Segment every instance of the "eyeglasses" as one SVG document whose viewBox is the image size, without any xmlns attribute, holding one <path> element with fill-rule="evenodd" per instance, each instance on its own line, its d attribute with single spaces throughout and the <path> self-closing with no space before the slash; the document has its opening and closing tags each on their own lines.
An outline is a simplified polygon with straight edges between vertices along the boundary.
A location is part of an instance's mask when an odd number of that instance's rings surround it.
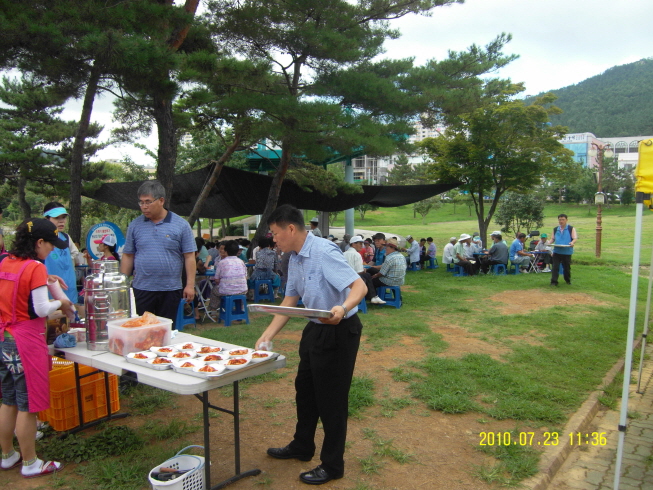
<svg viewBox="0 0 653 490">
<path fill-rule="evenodd" d="M 153 201 L 145 200 L 147 201 L 140 201 L 139 199 L 138 203 L 139 207 L 145 207 L 149 206 L 160 199 L 161 198 L 157 199 L 156 199 Z"/>
</svg>

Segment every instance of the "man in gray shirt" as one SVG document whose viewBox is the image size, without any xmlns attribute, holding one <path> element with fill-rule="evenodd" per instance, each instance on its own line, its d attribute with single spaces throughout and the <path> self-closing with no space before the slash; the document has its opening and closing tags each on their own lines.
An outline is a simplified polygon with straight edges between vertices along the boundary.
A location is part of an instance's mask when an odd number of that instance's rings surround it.
<svg viewBox="0 0 653 490">
<path fill-rule="evenodd" d="M 487 257 L 483 257 L 481 264 L 481 269 L 486 274 L 491 266 L 497 264 L 502 264 L 507 266 L 509 253 L 507 245 L 503 242 L 501 232 L 494 231 L 490 236 L 494 243 L 492 247 L 487 251 L 485 253 Z"/>
</svg>

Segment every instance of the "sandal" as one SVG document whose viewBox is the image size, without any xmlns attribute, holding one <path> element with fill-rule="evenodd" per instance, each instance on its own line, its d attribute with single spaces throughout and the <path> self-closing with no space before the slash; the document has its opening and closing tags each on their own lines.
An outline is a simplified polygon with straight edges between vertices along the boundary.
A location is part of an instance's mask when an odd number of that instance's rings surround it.
<svg viewBox="0 0 653 490">
<path fill-rule="evenodd" d="M 11 466 L 7 468 L 4 468 L 0 466 L 0 470 L 5 471 L 11 470 L 17 467 L 22 464 L 22 454 L 15 463 Z"/>
<path fill-rule="evenodd" d="M 48 461 L 46 462 L 42 462 L 41 471 L 37 473 L 30 475 L 23 475 L 24 478 L 34 478 L 43 476 L 54 473 L 61 470 L 64 466 L 63 463 L 52 461 Z"/>
</svg>

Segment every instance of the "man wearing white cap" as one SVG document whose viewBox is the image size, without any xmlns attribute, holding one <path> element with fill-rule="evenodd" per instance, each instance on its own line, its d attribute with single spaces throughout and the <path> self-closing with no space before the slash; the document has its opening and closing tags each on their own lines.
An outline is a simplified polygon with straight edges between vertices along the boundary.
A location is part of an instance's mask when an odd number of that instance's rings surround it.
<svg viewBox="0 0 653 490">
<path fill-rule="evenodd" d="M 454 247 L 457 242 L 457 237 L 451 237 L 449 243 L 444 246 L 443 253 L 443 264 L 453 264 L 455 255 L 454 251 Z"/>
<path fill-rule="evenodd" d="M 318 237 L 322 237 L 321 231 L 318 227 L 319 221 L 318 217 L 315 217 L 310 220 L 311 231 L 314 235 Z"/>
<path fill-rule="evenodd" d="M 471 236 L 468 234 L 462 233 L 457 243 L 454 247 L 454 263 L 462 267 L 469 276 L 476 274 L 476 267 L 469 260 L 465 258 L 465 245 L 469 246 L 469 244 L 471 241 Z"/>
<path fill-rule="evenodd" d="M 376 289 L 373 283 L 372 277 L 369 273 L 364 271 L 362 258 L 360 252 L 363 247 L 364 241 L 361 236 L 355 236 L 349 240 L 350 247 L 344 253 L 345 258 L 349 264 L 359 275 L 366 285 L 368 290 L 365 298 L 374 304 L 386 304 L 376 293 Z"/>
<path fill-rule="evenodd" d="M 420 248 L 419 244 L 411 235 L 407 235 L 406 238 L 408 245 L 405 250 L 409 254 L 408 259 L 408 264 L 409 266 L 420 262 Z"/>
</svg>

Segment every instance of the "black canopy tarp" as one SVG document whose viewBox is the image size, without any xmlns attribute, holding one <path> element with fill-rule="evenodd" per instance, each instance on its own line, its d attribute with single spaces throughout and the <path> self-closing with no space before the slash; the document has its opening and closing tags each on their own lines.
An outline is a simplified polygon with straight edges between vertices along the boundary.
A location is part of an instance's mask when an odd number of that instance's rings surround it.
<svg viewBox="0 0 653 490">
<path fill-rule="evenodd" d="M 340 194 L 334 197 L 328 197 L 316 191 L 311 192 L 304 190 L 294 183 L 286 180 L 282 185 L 278 204 L 292 204 L 298 208 L 329 212 L 345 210 L 366 203 L 381 207 L 394 207 L 414 203 L 457 187 L 460 183 L 401 186 L 362 186 L 364 192 L 357 194 Z M 264 211 L 272 177 L 224 166 L 217 182 L 200 213 L 201 218 L 231 218 L 236 216 L 262 214 Z M 172 199 L 168 201 L 167 208 L 182 216 L 190 215 L 196 200 L 212 170 L 212 165 L 199 170 L 175 176 Z M 87 197 L 103 202 L 125 208 L 139 210 L 137 191 L 142 181 L 104 184 L 93 193 L 82 193 Z"/>
</svg>

